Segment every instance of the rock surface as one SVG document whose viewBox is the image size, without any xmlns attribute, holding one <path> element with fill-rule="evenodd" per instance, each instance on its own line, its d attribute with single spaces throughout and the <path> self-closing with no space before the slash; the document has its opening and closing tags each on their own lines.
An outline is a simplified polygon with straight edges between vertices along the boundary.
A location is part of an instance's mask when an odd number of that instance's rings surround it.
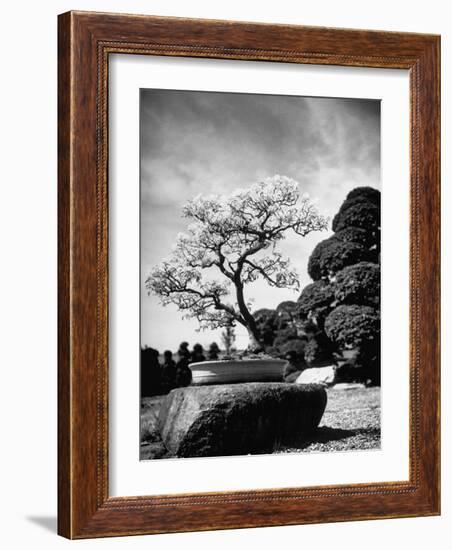
<svg viewBox="0 0 452 550">
<path fill-rule="evenodd" d="M 239 384 L 181 388 L 171 391 L 162 404 L 159 416 L 159 429 L 164 444 L 172 454 L 182 457 L 219 456 L 270 453 L 284 445 L 295 444 L 303 440 L 317 428 L 326 406 L 327 398 L 326 390 L 319 385 L 301 385 L 282 383 L 245 383 Z"/>
<path fill-rule="evenodd" d="M 330 366 L 328 367 L 314 368 L 310 368 L 303 371 L 297 379 L 295 384 L 319 384 L 328 386 L 334 383 L 335 375 L 335 367 Z"/>
</svg>

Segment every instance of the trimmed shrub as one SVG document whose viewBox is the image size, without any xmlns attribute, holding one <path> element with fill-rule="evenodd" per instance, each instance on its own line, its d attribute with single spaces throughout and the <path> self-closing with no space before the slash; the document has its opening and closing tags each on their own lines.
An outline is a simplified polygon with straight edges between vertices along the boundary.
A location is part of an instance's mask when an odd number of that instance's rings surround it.
<svg viewBox="0 0 452 550">
<path fill-rule="evenodd" d="M 184 340 L 179 346 L 177 354 L 178 354 L 179 359 L 180 359 L 184 357 L 189 358 L 190 356 L 189 343 L 185 341 Z"/>
<path fill-rule="evenodd" d="M 175 371 L 175 387 L 184 387 L 189 386 L 192 380 L 192 374 L 191 370 L 188 365 L 189 363 L 187 359 L 183 357 L 177 364 Z"/>
<path fill-rule="evenodd" d="M 220 349 L 217 343 L 216 342 L 212 342 L 209 347 L 208 354 L 208 359 L 211 360 L 218 360 L 220 351 Z"/>
<path fill-rule="evenodd" d="M 284 301 L 279 304 L 276 309 L 276 313 L 281 313 L 286 312 L 290 314 L 295 313 L 297 310 L 297 303 L 293 301 L 287 300 L 289 301 Z"/>
<path fill-rule="evenodd" d="M 367 249 L 378 244 L 379 240 L 379 231 L 377 235 L 364 229 L 356 227 L 347 227 L 339 231 L 334 234 L 334 238 L 335 238 L 341 241 L 357 243 Z"/>
<path fill-rule="evenodd" d="M 190 357 L 189 362 L 193 363 L 202 362 L 206 360 L 206 358 L 204 354 L 204 350 L 202 345 L 198 343 L 197 343 L 193 346 L 193 350 Z"/>
<path fill-rule="evenodd" d="M 363 261 L 369 260 L 369 251 L 362 246 L 356 243 L 343 241 L 339 240 L 333 236 L 317 244 L 310 257 L 308 263 L 308 272 L 311 278 L 315 281 L 322 279 L 327 279 L 345 267 Z"/>
<path fill-rule="evenodd" d="M 278 321 L 278 316 L 276 311 L 271 309 L 261 308 L 263 309 L 258 310 L 253 313 L 253 316 L 256 322 L 257 328 L 259 332 L 261 341 L 264 346 L 272 346 L 274 341 L 277 329 Z"/>
<path fill-rule="evenodd" d="M 333 353 L 335 350 L 335 346 L 327 337 L 324 332 L 320 332 L 306 342 L 304 354 L 304 358 L 309 365 L 313 367 L 319 366 L 323 366 L 327 364 L 333 364 L 335 360 Z"/>
<path fill-rule="evenodd" d="M 330 305 L 334 298 L 334 294 L 333 287 L 323 280 L 318 280 L 306 286 L 301 293 L 298 299 L 298 307 L 299 313 L 306 318 L 311 312 L 330 306 Z"/>
<path fill-rule="evenodd" d="M 304 358 L 306 344 L 307 344 L 306 340 L 297 338 L 296 339 L 292 339 L 281 345 L 279 349 L 280 351 L 280 355 L 283 356 L 287 355 L 289 353 L 293 353 L 295 358 L 298 360 L 300 360 Z"/>
<path fill-rule="evenodd" d="M 368 383 L 375 385 L 381 385 L 381 343 L 380 334 L 377 334 L 376 339 L 365 346 L 362 345 L 357 356 L 356 363 L 362 369 L 363 375 Z"/>
<path fill-rule="evenodd" d="M 277 331 L 274 341 L 273 346 L 281 349 L 281 346 L 290 340 L 298 339 L 297 331 L 295 327 L 288 327 Z"/>
<path fill-rule="evenodd" d="M 338 303 L 370 305 L 377 306 L 380 302 L 380 265 L 368 262 L 361 262 L 354 265 L 349 266 L 337 273 L 334 288 L 334 294 Z"/>
<path fill-rule="evenodd" d="M 379 337 L 380 327 L 380 317 L 379 312 L 370 306 L 350 305 L 340 305 L 333 310 L 327 317 L 325 321 L 325 331 L 330 340 L 342 348 L 347 349 L 358 347 L 364 349 L 371 345 Z"/>
<path fill-rule="evenodd" d="M 276 309 L 277 318 L 276 319 L 276 328 L 277 332 L 282 330 L 289 329 L 293 328 L 295 322 L 299 317 L 298 306 L 296 302 L 290 301 L 284 301 L 279 304 Z"/>
<path fill-rule="evenodd" d="M 265 353 L 270 356 L 275 358 L 279 358 L 280 357 L 280 353 L 279 349 L 273 346 L 269 346 L 265 348 Z"/>
<path fill-rule="evenodd" d="M 162 370 L 159 361 L 159 352 L 152 348 L 145 348 L 141 350 L 140 368 L 141 388 L 141 396 L 145 397 L 162 394 L 164 391 L 162 387 Z"/>
<path fill-rule="evenodd" d="M 374 188 L 367 186 L 361 186 L 363 187 L 358 187 L 349 192 L 347 196 L 346 195 L 346 200 L 362 199 L 370 202 L 374 204 L 379 207 L 381 203 L 381 195 L 380 191 Z"/>
<path fill-rule="evenodd" d="M 363 202 L 354 200 L 349 202 L 345 201 L 338 212 L 333 219 L 332 226 L 333 231 L 337 232 L 348 227 L 356 227 L 361 228 L 375 235 L 379 231 L 381 223 L 380 208 L 371 202 L 365 201 Z"/>
</svg>

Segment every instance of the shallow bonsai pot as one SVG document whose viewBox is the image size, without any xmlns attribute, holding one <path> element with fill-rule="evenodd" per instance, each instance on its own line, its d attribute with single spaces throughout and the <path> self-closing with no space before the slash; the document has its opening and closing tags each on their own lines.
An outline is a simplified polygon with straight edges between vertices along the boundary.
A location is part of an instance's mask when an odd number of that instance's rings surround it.
<svg viewBox="0 0 452 550">
<path fill-rule="evenodd" d="M 287 361 L 276 359 L 247 359 L 243 360 L 229 360 L 207 361 L 196 363 L 192 363 L 190 367 L 193 376 L 192 385 L 208 385 L 238 383 L 249 382 L 281 382 L 283 379 L 283 372 Z"/>
</svg>

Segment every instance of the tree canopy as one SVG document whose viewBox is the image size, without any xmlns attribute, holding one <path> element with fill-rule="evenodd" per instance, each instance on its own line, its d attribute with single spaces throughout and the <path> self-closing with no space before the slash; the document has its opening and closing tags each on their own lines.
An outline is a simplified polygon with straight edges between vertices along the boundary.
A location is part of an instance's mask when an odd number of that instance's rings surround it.
<svg viewBox="0 0 452 550">
<path fill-rule="evenodd" d="M 277 245 L 290 230 L 303 237 L 314 231 L 327 229 L 327 219 L 319 213 L 316 207 L 306 194 L 300 195 L 297 182 L 285 176 L 275 176 L 227 196 L 197 196 L 183 207 L 183 216 L 192 221 L 186 232 L 178 235 L 171 255 L 151 271 L 145 283 L 147 290 L 159 296 L 163 305 L 174 304 L 188 317 L 197 319 L 201 328 L 216 328 L 228 326 L 232 319 L 247 328 L 251 338 L 258 342 L 259 336 L 255 322 L 244 294 L 244 286 L 261 278 L 270 285 L 279 288 L 298 288 L 298 276 L 287 257 L 277 250 Z"/>
</svg>

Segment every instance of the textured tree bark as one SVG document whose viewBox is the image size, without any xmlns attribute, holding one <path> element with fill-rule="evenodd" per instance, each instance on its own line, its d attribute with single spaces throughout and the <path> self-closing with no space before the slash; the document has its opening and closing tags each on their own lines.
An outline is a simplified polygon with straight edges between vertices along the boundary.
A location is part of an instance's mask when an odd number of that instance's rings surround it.
<svg viewBox="0 0 452 550">
<path fill-rule="evenodd" d="M 247 327 L 249 339 L 248 350 L 254 352 L 262 351 L 263 347 L 259 339 L 259 335 L 257 330 L 258 329 L 254 330 L 250 327 Z"/>
<path fill-rule="evenodd" d="M 237 301 L 240 313 L 243 318 L 242 324 L 247 328 L 249 339 L 248 350 L 255 352 L 260 351 L 264 348 L 260 342 L 260 335 L 254 318 L 248 309 L 245 300 L 243 292 L 243 285 L 239 278 L 241 274 L 239 274 L 235 281 Z"/>
</svg>

